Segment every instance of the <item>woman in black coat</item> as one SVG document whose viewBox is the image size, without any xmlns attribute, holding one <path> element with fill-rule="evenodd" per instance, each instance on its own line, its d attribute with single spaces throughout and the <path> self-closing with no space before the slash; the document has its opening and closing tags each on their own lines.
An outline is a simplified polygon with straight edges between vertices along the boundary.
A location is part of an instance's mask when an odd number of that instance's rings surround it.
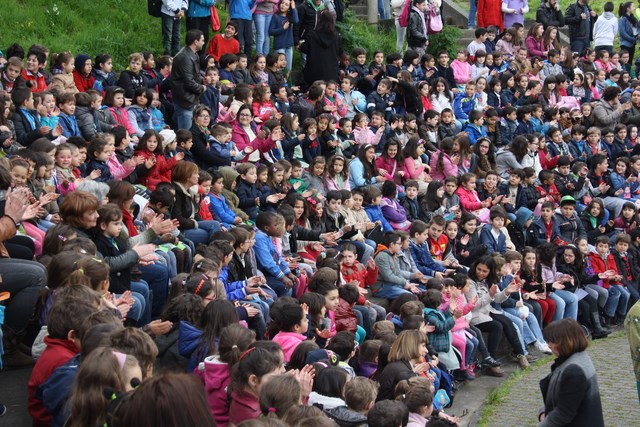
<svg viewBox="0 0 640 427">
<path fill-rule="evenodd" d="M 604 422 L 598 384 L 595 368 L 589 356 L 585 351 L 588 345 L 587 338 L 578 322 L 572 319 L 566 318 L 552 323 L 544 329 L 544 338 L 553 352 L 557 357 L 551 368 L 551 373 L 540 381 L 540 387 L 545 405 L 539 416 L 540 423 L 538 427 L 563 426 L 578 426 L 604 427 Z"/>
<path fill-rule="evenodd" d="M 300 51 L 308 56 L 303 71 L 304 79 L 307 85 L 311 85 L 315 81 L 320 80 L 327 81 L 331 80 L 338 81 L 339 73 L 338 65 L 340 56 L 342 49 L 340 36 L 336 33 L 334 18 L 329 11 L 325 10 L 319 14 L 317 25 L 314 30 L 309 33 L 305 38 L 304 42 L 300 46 Z"/>
</svg>

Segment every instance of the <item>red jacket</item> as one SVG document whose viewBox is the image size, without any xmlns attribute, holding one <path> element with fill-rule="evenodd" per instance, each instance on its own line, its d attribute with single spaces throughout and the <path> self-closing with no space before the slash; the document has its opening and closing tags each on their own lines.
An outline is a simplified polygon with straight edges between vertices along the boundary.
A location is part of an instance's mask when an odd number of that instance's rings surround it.
<svg viewBox="0 0 640 427">
<path fill-rule="evenodd" d="M 589 258 L 591 262 L 592 267 L 597 274 L 603 273 L 608 270 L 613 270 L 617 276 L 619 273 L 613 256 L 610 252 L 607 256 L 605 261 L 600 254 L 596 252 L 589 253 Z M 612 283 L 607 279 L 603 279 L 601 280 L 603 288 L 608 289 L 612 285 L 620 285 L 620 283 Z"/>
<path fill-rule="evenodd" d="M 85 76 L 81 74 L 75 69 L 73 71 L 73 76 L 76 87 L 80 92 L 86 92 L 86 90 L 93 88 L 95 81 L 94 75 Z"/>
<path fill-rule="evenodd" d="M 56 339 L 45 336 L 44 341 L 46 348 L 32 370 L 28 385 L 28 409 L 33 421 L 33 427 L 46 426 L 51 425 L 52 417 L 46 409 L 42 401 L 37 398 L 36 394 L 38 387 L 45 383 L 46 381 L 56 369 L 66 363 L 77 354 L 81 351 L 73 341 L 65 339 Z"/>
<path fill-rule="evenodd" d="M 477 7 L 478 27 L 485 28 L 491 25 L 499 26 L 501 33 L 504 29 L 503 15 L 501 10 L 502 4 L 502 0 L 478 0 Z"/>
<path fill-rule="evenodd" d="M 371 286 L 377 282 L 378 274 L 378 269 L 377 265 L 374 269 L 368 269 L 361 263 L 357 262 L 352 266 L 350 267 L 343 264 L 341 267 L 341 271 L 343 279 L 347 283 L 354 281 L 358 281 L 360 288 L 366 288 Z M 364 305 L 367 299 L 361 294 L 357 302 L 358 305 Z"/>
<path fill-rule="evenodd" d="M 461 185 L 456 191 L 456 193 L 460 199 L 460 205 L 464 210 L 469 211 L 474 211 L 483 208 L 476 191 L 472 191 L 467 189 Z"/>
<path fill-rule="evenodd" d="M 338 305 L 335 311 L 335 322 L 337 331 L 347 331 L 355 333 L 357 329 L 358 325 L 357 317 L 354 312 L 351 305 L 346 301 L 340 297 Z"/>
<path fill-rule="evenodd" d="M 149 170 L 147 174 L 139 178 L 140 183 L 146 186 L 152 192 L 160 182 L 171 182 L 171 169 L 176 166 L 178 161 L 174 158 L 166 159 L 162 153 L 158 154 L 155 154 L 146 149 L 135 151 L 134 156 L 142 156 L 146 160 L 152 156 L 156 156 L 156 164 Z"/>
<path fill-rule="evenodd" d="M 30 88 L 33 93 L 41 92 L 47 89 L 47 86 L 45 78 L 43 74 L 39 72 L 35 75 L 30 72 L 25 68 L 23 68 L 21 76 L 25 83 L 32 85 Z"/>
</svg>

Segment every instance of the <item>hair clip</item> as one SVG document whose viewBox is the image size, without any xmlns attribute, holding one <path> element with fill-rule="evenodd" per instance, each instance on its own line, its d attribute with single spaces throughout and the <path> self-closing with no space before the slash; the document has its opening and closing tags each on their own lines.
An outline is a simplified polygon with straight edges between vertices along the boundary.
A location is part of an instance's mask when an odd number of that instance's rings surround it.
<svg viewBox="0 0 640 427">
<path fill-rule="evenodd" d="M 181 285 L 182 283 L 183 288 L 186 284 L 187 280 L 187 276 L 185 276 L 182 280 Z"/>
<path fill-rule="evenodd" d="M 112 349 L 112 353 L 116 358 L 118 362 L 120 369 L 124 369 L 125 364 L 126 360 L 126 354 L 113 350 Z"/>
<path fill-rule="evenodd" d="M 270 407 L 269 409 L 268 407 L 268 412 L 271 413 L 275 413 L 277 412 L 276 408 L 272 407 Z"/>
<path fill-rule="evenodd" d="M 202 261 L 201 261 L 196 264 L 196 268 L 198 269 L 202 268 Z"/>
<path fill-rule="evenodd" d="M 238 346 L 234 344 L 232 347 L 232 349 L 239 349 L 239 347 Z"/>
<path fill-rule="evenodd" d="M 326 252 L 324 252 L 320 253 L 321 260 L 322 259 L 324 260 L 326 257 Z"/>
<path fill-rule="evenodd" d="M 84 274 L 84 272 L 83 268 L 80 268 L 76 270 L 78 271 L 82 274 Z"/>
<path fill-rule="evenodd" d="M 272 171 L 275 172 L 277 172 L 277 168 L 275 165 L 273 168 L 272 166 Z"/>
<path fill-rule="evenodd" d="M 425 140 L 424 139 L 420 139 L 417 141 L 417 145 L 421 145 L 425 144 Z"/>
<path fill-rule="evenodd" d="M 196 288 L 194 292 L 195 295 L 199 294 L 198 293 L 201 289 L 204 283 L 205 283 L 205 279 L 202 279 Z"/>
<path fill-rule="evenodd" d="M 57 236 L 60 241 L 65 242 L 68 240 L 65 236 L 59 235 Z"/>
<path fill-rule="evenodd" d="M 79 249 L 79 253 L 83 254 L 87 254 L 86 250 L 81 248 Z"/>
<path fill-rule="evenodd" d="M 256 349 L 256 347 L 252 347 L 244 352 L 240 355 L 239 360 L 240 361 L 246 356 L 254 350 Z"/>
</svg>

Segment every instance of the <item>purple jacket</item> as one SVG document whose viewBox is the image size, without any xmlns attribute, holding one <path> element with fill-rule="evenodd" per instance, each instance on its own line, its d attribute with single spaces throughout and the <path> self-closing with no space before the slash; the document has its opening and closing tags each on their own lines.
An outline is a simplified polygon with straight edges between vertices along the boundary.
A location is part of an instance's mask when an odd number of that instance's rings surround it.
<svg viewBox="0 0 640 427">
<path fill-rule="evenodd" d="M 503 12 L 504 22 L 504 29 L 512 27 L 514 23 L 518 23 L 524 25 L 524 15 L 528 12 L 529 8 L 527 0 L 502 0 L 502 4 L 507 6 L 508 9 L 514 9 L 518 11 L 517 15 Z M 524 13 L 520 13 L 520 9 L 524 9 Z"/>
<path fill-rule="evenodd" d="M 401 229 L 408 228 L 407 225 L 410 226 L 410 224 L 407 220 L 405 209 L 400 204 L 396 199 L 391 200 L 387 198 L 382 198 L 380 206 L 382 211 L 383 215 L 392 226 L 395 229 Z"/>
</svg>

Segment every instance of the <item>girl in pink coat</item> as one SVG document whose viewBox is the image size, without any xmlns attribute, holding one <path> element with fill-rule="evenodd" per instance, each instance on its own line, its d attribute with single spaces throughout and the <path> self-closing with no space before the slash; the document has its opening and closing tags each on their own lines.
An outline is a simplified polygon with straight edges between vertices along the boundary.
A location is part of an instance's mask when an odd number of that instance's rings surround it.
<svg viewBox="0 0 640 427">
<path fill-rule="evenodd" d="M 460 199 L 460 205 L 464 210 L 474 214 L 482 223 L 489 223 L 489 211 L 488 207 L 491 202 L 487 200 L 488 201 L 481 202 L 475 189 L 476 187 L 476 176 L 471 173 L 465 173 L 461 178 L 461 182 L 456 192 Z"/>
</svg>

